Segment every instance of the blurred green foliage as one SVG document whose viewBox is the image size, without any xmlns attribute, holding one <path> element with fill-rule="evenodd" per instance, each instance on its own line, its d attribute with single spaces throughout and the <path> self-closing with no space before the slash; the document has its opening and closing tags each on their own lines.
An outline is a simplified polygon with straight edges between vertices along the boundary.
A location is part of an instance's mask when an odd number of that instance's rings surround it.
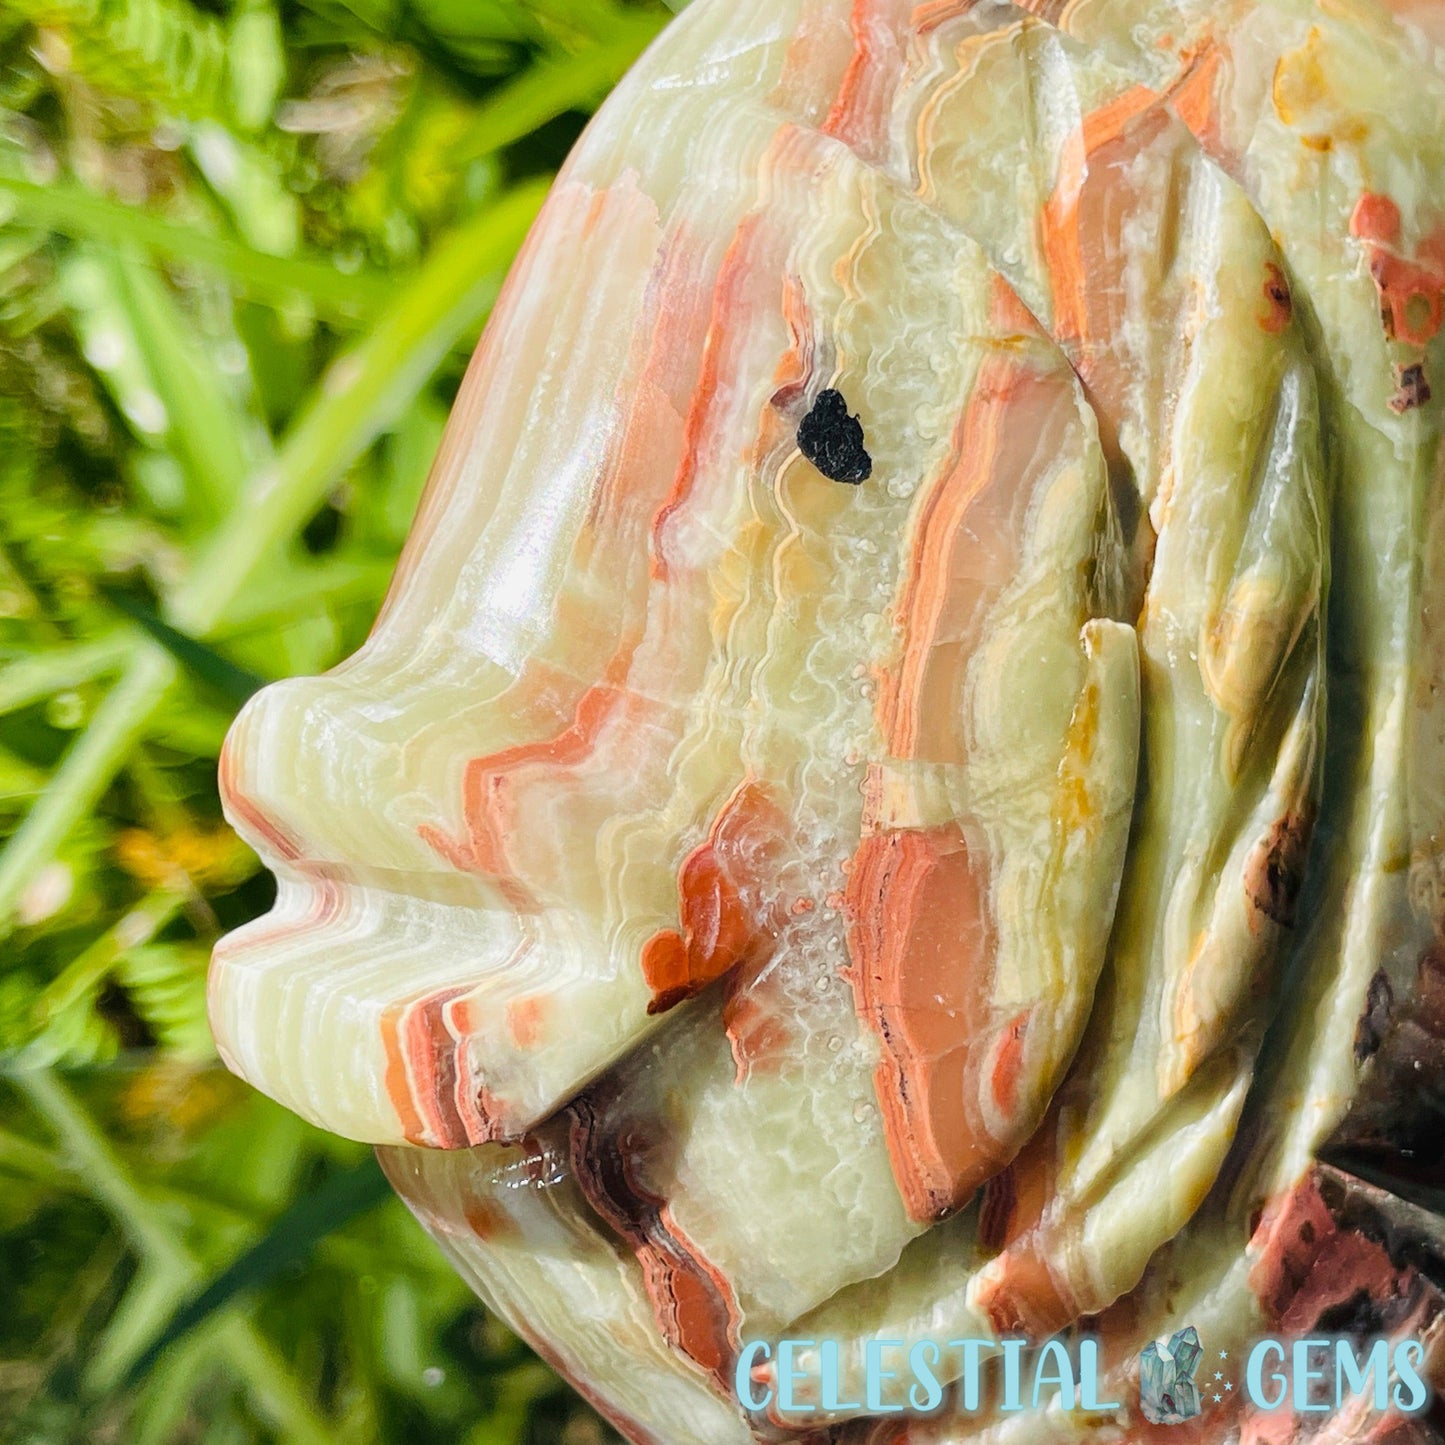
<svg viewBox="0 0 1445 1445">
<path fill-rule="evenodd" d="M 215 783 L 218 748 L 237 705 L 259 680 L 326 668 L 358 646 L 377 610 L 467 357 L 512 255 L 585 116 L 670 16 L 655 0 L 0 0 L 0 941 L 0 1441 L 13 1442 L 447 1441 L 475 1445 L 601 1441 L 611 1436 L 465 1289 L 380 1181 L 366 1150 L 317 1134 L 218 1069 L 203 1014 L 205 962 L 216 936 L 268 907 L 271 882 L 222 821 Z"/>
</svg>

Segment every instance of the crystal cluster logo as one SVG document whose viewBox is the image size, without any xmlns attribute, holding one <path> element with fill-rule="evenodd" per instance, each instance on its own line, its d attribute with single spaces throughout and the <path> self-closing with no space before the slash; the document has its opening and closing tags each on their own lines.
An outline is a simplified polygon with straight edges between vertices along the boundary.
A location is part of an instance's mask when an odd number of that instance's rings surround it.
<svg viewBox="0 0 1445 1445">
<path fill-rule="evenodd" d="M 1141 1407 L 1147 1420 L 1156 1425 L 1178 1424 L 1199 1416 L 1203 1407 L 1194 1375 L 1203 1353 L 1197 1329 L 1187 1326 L 1173 1333 L 1166 1343 L 1151 1341 L 1140 1354 L 1140 1389 Z"/>
</svg>

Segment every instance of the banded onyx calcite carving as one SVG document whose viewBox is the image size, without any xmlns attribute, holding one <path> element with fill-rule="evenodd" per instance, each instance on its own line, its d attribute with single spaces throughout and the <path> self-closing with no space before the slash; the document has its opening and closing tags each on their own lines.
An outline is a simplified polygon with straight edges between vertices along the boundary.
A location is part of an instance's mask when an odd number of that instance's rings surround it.
<svg viewBox="0 0 1445 1445">
<path fill-rule="evenodd" d="M 1396 0 L 1041 0 L 1029 10 L 985 0 L 695 0 L 609 100 L 571 157 L 509 281 L 464 386 L 386 608 L 364 650 L 328 676 L 273 685 L 243 711 L 222 760 L 229 815 L 278 875 L 276 909 L 217 948 L 211 1016 L 225 1060 L 259 1087 L 320 1125 L 375 1144 L 402 1196 L 481 1293 L 637 1442 L 1143 1440 L 1138 1407 L 1092 1419 L 1058 1409 L 878 1422 L 860 1404 L 788 1418 L 739 1406 L 732 1374 L 746 1339 L 837 1339 L 843 1401 L 856 1401 L 868 1342 L 1096 1330 L 1121 1400 L 1138 1401 L 1137 1352 L 1188 1321 L 1214 1349 L 1319 1323 L 1436 1338 L 1439 1237 L 1413 1207 L 1406 1163 L 1443 1146 L 1445 730 L 1439 373 L 1445 261 L 1445 28 L 1434 5 Z M 1188 1439 L 1281 1441 L 1314 1428 L 1285 1414 L 1262 1424 L 1238 1398 L 1204 1408 Z M 1345 1421 L 1329 1439 L 1386 1439 L 1375 1416 Z"/>
</svg>

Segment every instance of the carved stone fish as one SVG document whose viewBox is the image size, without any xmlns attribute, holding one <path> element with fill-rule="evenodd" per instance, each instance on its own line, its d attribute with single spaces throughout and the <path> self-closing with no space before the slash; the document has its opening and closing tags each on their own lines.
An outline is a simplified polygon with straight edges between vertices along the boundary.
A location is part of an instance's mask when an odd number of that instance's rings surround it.
<svg viewBox="0 0 1445 1445">
<path fill-rule="evenodd" d="M 364 649 L 329 675 L 269 687 L 239 717 L 221 761 L 228 815 L 278 875 L 277 907 L 217 947 L 210 999 L 222 1056 L 255 1085 L 324 1127 L 377 1144 L 396 1187 L 480 1292 L 635 1441 L 871 1440 L 870 1421 L 747 1416 L 733 1397 L 733 1366 L 745 1338 L 836 1338 L 851 1383 L 871 1340 L 1051 1332 L 1100 1311 L 1121 1351 L 1185 1321 L 1159 1317 L 1167 1270 L 1207 1343 L 1260 1327 L 1295 1297 L 1265 1277 L 1284 1220 L 1349 1213 L 1310 1163 L 1381 1057 L 1409 1052 L 1384 996 L 1409 998 L 1425 930 L 1381 938 L 1410 897 L 1427 921 L 1444 757 L 1432 701 L 1438 406 L 1429 400 L 1441 283 L 1427 214 L 1443 141 L 1426 101 L 1364 145 L 1383 188 L 1350 200 L 1344 139 L 1302 169 L 1300 122 L 1260 115 L 1259 78 L 1338 139 L 1404 75 L 1436 95 L 1415 18 L 1361 1 L 1311 30 L 1305 0 L 1080 0 L 1026 11 L 988 0 L 694 0 L 604 106 L 569 161 L 515 268 L 467 377 L 385 609 Z M 1059 1414 L 909 1427 L 908 1440 L 1072 1438 L 1085 1424 Z M 1340 80 L 1368 29 L 1375 67 Z"/>
</svg>

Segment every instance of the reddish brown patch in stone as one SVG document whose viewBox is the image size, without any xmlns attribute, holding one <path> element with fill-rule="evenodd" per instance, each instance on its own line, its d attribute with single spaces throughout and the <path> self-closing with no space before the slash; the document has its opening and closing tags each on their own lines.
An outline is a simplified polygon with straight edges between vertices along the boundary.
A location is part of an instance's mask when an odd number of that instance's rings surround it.
<svg viewBox="0 0 1445 1445">
<path fill-rule="evenodd" d="M 995 1048 L 993 1063 L 990 1073 L 990 1085 L 996 1106 L 1006 1115 L 1014 1113 L 1018 1102 L 1018 1086 L 1022 1068 L 1028 1021 L 1033 1011 L 1031 1007 L 1020 1012 L 1004 1029 Z"/>
<path fill-rule="evenodd" d="M 908 16 L 907 8 L 889 4 L 886 0 L 852 0 L 851 21 L 855 50 L 833 105 L 822 127 L 824 133 L 839 139 L 867 161 L 878 164 L 883 158 L 892 98 L 902 73 L 907 37 L 898 24 Z"/>
<path fill-rule="evenodd" d="M 1431 399 L 1432 392 L 1425 375 L 1423 363 L 1416 363 L 1408 365 L 1398 365 L 1394 368 L 1396 391 L 1387 404 L 1398 415 L 1422 406 Z"/>
<path fill-rule="evenodd" d="M 692 991 L 689 985 L 689 953 L 685 939 L 675 931 L 669 930 L 654 936 L 644 945 L 641 956 L 641 965 L 644 977 L 654 995 L 646 1007 L 649 1015 L 665 1012 L 690 997 Z"/>
<path fill-rule="evenodd" d="M 506 1014 L 508 1030 L 518 1048 L 531 1049 L 539 1042 L 546 1011 L 550 1001 L 546 997 L 534 995 L 511 1001 L 507 1006 Z"/>
<path fill-rule="evenodd" d="M 493 1198 L 474 1198 L 466 1201 L 463 1212 L 465 1221 L 479 1240 L 485 1243 L 492 1243 L 515 1232 L 515 1223 L 504 1207 Z"/>
<path fill-rule="evenodd" d="M 760 254 L 769 239 L 761 214 L 755 213 L 744 220 L 733 236 L 719 270 L 700 373 L 686 419 L 681 458 L 668 495 L 654 515 L 651 526 L 651 574 L 655 580 L 667 580 L 669 573 L 667 546 L 669 531 L 694 493 L 714 437 L 718 398 L 727 392 L 722 383 L 741 318 L 750 314 L 750 290 L 767 273 L 778 274 Z"/>
<path fill-rule="evenodd" d="M 1414 1271 L 1397 1269 L 1382 1246 L 1357 1231 L 1341 1228 L 1322 1196 L 1317 1175 L 1312 1171 L 1290 1192 L 1269 1203 L 1249 1246 L 1257 1256 L 1248 1281 L 1271 1323 L 1290 1336 L 1305 1335 L 1326 1313 L 1361 1312 L 1361 1301 L 1397 1302 L 1413 1293 Z M 1378 1333 L 1379 1320 L 1371 1320 L 1370 1325 Z"/>
<path fill-rule="evenodd" d="M 1054 332 L 1062 345 L 1079 360 L 1105 355 L 1117 320 L 1112 280 L 1124 262 L 1114 254 L 1121 194 L 1119 177 L 1126 165 L 1171 123 L 1155 92 L 1137 84 L 1086 115 L 1062 149 L 1057 182 L 1042 211 L 1043 240 L 1055 310 Z M 1082 367 L 1084 378 L 1091 386 L 1100 384 L 1093 365 Z M 1112 402 L 1118 387 L 1112 385 L 1105 389 Z M 1122 405 L 1110 409 L 1121 414 Z"/>
<path fill-rule="evenodd" d="M 1350 221 L 1350 233 L 1362 243 L 1369 269 L 1380 297 L 1382 325 L 1388 338 L 1420 347 L 1429 344 L 1445 319 L 1445 228 L 1438 229 L 1418 245 L 1415 256 L 1404 255 L 1399 247 L 1401 219 L 1398 207 L 1389 197 L 1366 192 L 1357 203 Z"/>
<path fill-rule="evenodd" d="M 1325 1156 L 1349 1169 L 1354 1158 L 1385 1176 L 1437 1188 L 1445 1181 L 1445 1113 L 1438 1088 L 1423 1087 L 1423 1082 L 1445 1078 L 1445 953 L 1436 945 L 1420 956 L 1414 981 L 1391 978 L 1383 968 L 1376 973 L 1362 1002 L 1354 1040 L 1354 1057 L 1362 1072 L 1357 1090 L 1345 1116 L 1325 1147 Z"/>
<path fill-rule="evenodd" d="M 1412 1012 L 1422 1028 L 1438 1038 L 1445 1038 L 1445 954 L 1438 949 L 1431 949 L 1423 955 L 1418 965 L 1415 996 L 1412 1000 Z"/>
<path fill-rule="evenodd" d="M 1216 98 L 1223 53 L 1211 42 L 1207 42 L 1192 55 L 1180 57 L 1186 63 L 1180 78 L 1169 92 L 1169 99 L 1175 112 L 1205 148 L 1209 149 L 1217 144 L 1219 107 Z"/>
<path fill-rule="evenodd" d="M 991 1252 L 1001 1252 L 1010 1235 L 1010 1221 L 1017 1199 L 1017 1193 L 1013 1169 L 1009 1166 L 988 1180 L 984 1186 L 979 1216 L 978 1237 L 981 1246 Z"/>
<path fill-rule="evenodd" d="M 1281 927 L 1292 927 L 1311 833 L 1312 817 L 1296 812 L 1275 821 L 1269 833 L 1253 848 L 1244 870 L 1244 885 L 1247 899 L 1257 912 Z"/>
<path fill-rule="evenodd" d="M 405 1006 L 404 1002 L 389 1006 L 384 1012 L 380 1026 L 386 1064 L 384 1074 L 384 1088 L 402 1126 L 403 1136 L 408 1142 L 422 1143 L 423 1125 L 420 1113 L 413 1103 L 400 1032 L 400 1022 Z"/>
<path fill-rule="evenodd" d="M 1424 1337 L 1443 1304 L 1439 1292 L 1409 1263 L 1396 1264 L 1387 1248 L 1373 1236 L 1391 1237 L 1388 1216 L 1374 1213 L 1390 1197 L 1329 1168 L 1312 1170 L 1291 1190 L 1269 1203 L 1249 1244 L 1256 1257 L 1249 1279 L 1274 1333 L 1286 1340 L 1339 1336 L 1365 1341 Z M 1242 1440 L 1264 1445 L 1277 1440 L 1292 1441 L 1312 1435 L 1321 1416 L 1300 1415 L 1287 1410 L 1263 1414 L 1250 1408 L 1245 1413 Z M 1400 1421 L 1381 1415 L 1368 1420 L 1349 1436 L 1365 1445 L 1386 1445 Z M 1429 1430 L 1421 1439 L 1435 1438 Z"/>
<path fill-rule="evenodd" d="M 1037 1230 L 1013 1246 L 1002 1257 L 1007 1265 L 1004 1270 L 981 1281 L 976 1301 L 999 1336 L 1024 1334 L 1039 1341 L 1059 1331 L 1080 1315 L 1080 1304 L 1060 1283 L 1050 1265 L 1050 1250 L 1036 1247 L 1043 1242 Z"/>
<path fill-rule="evenodd" d="M 1281 1319 L 1314 1268 L 1322 1240 L 1334 1232 L 1335 1225 L 1311 1175 L 1294 1190 L 1269 1202 L 1250 1241 L 1250 1249 L 1259 1255 L 1249 1275 L 1249 1285 L 1272 1321 Z"/>
<path fill-rule="evenodd" d="M 1039 322 L 1016 292 L 1001 275 L 993 275 L 990 285 L 989 317 L 991 325 L 1006 336 L 1011 332 L 1023 337 L 1037 337 L 1041 331 Z"/>
<path fill-rule="evenodd" d="M 727 1398 L 731 1398 L 731 1368 L 737 1352 L 740 1317 L 730 1285 L 678 1228 L 665 1201 L 643 1188 L 634 1177 L 633 1161 L 647 1153 L 649 1142 L 630 1129 L 613 1136 L 604 1123 L 605 1104 L 601 1092 L 581 1098 L 568 1108 L 571 1161 L 574 1174 L 589 1203 L 633 1250 L 642 1268 L 644 1284 L 660 1329 L 668 1343 L 698 1364 Z"/>
<path fill-rule="evenodd" d="M 1266 309 L 1260 323 L 1264 330 L 1272 334 L 1282 333 L 1288 326 L 1292 318 L 1292 300 L 1287 281 L 1281 268 L 1273 261 L 1266 264 L 1266 274 L 1263 287 Z"/>
<path fill-rule="evenodd" d="M 658 1014 L 693 996 L 738 965 L 764 955 L 776 939 L 776 924 L 761 899 L 786 821 L 758 782 L 748 781 L 739 786 L 717 815 L 706 840 L 688 855 L 679 872 L 679 912 L 682 929 L 661 931 L 645 943 L 641 960 L 644 977 L 653 994 L 647 1012 Z"/>
<path fill-rule="evenodd" d="M 1123 457 L 1119 435 L 1137 401 L 1138 367 L 1118 299 L 1128 291 L 1127 248 L 1119 244 L 1120 228 L 1136 223 L 1163 234 L 1175 227 L 1177 198 L 1189 194 L 1187 173 L 1198 150 L 1162 96 L 1138 84 L 1086 116 L 1061 147 L 1056 183 L 1041 212 L 1041 235 L 1054 307 L 1050 330 L 1075 367 L 1097 419 L 1100 443 L 1113 471 L 1122 478 Z M 1138 522 L 1138 498 L 1132 484 L 1114 488 L 1126 535 L 1133 536 Z M 1162 167 L 1172 175 L 1162 187 L 1141 186 L 1138 162 L 1147 155 L 1151 176 Z M 1148 527 L 1140 534 L 1140 546 L 1148 552 Z M 1177 105 L 1187 105 L 1187 93 L 1174 96 Z M 1174 319 L 1181 329 L 1187 322 L 1182 314 Z M 1201 78 L 1201 95 L 1208 95 L 1207 83 Z"/>
<path fill-rule="evenodd" d="M 1057 1108 L 1049 1114 L 1007 1170 L 990 1181 L 986 1189 L 1002 1193 L 996 1204 L 986 1192 L 984 1204 L 991 1236 L 987 1246 L 998 1252 L 980 1282 L 978 1302 L 1001 1333 L 1023 1332 L 1039 1340 L 1064 1327 L 1084 1312 L 1088 1304 L 1075 1298 L 1066 1278 L 1053 1266 L 1064 1257 L 1073 1220 L 1058 1214 Z"/>
<path fill-rule="evenodd" d="M 534 912 L 538 905 L 531 891 L 516 875 L 508 851 L 533 828 L 550 825 L 547 810 L 528 806 L 534 789 L 555 788 L 564 776 L 582 767 L 594 753 L 605 727 L 620 721 L 635 720 L 640 724 L 653 705 L 624 686 L 635 653 L 636 639 L 629 639 L 608 661 L 601 682 L 582 691 L 576 702 L 571 723 L 552 737 L 514 746 L 469 761 L 463 779 L 463 835 L 456 839 L 433 825 L 420 825 L 417 835 L 457 870 L 491 876 L 512 908 L 520 912 Z M 535 679 L 534 690 L 546 688 L 547 678 Z"/>
<path fill-rule="evenodd" d="M 1015 567 L 1025 499 L 1069 442 L 1077 414 L 1072 378 L 1062 371 L 1040 372 L 1022 353 L 998 352 L 987 357 L 955 433 L 950 468 L 924 499 L 895 614 L 905 627 L 902 657 L 879 678 L 878 721 L 894 757 L 944 763 L 966 761 L 957 701 L 982 617 Z M 1006 288 L 994 288 L 992 315 L 1022 326 L 1028 316 L 1006 300 Z"/>
<path fill-rule="evenodd" d="M 796 421 L 817 366 L 813 316 L 801 279 L 793 274 L 784 277 L 782 310 L 789 332 L 789 346 L 780 360 L 774 375 L 775 390 L 770 400 L 772 407 L 790 414 L 790 420 Z"/>
<path fill-rule="evenodd" d="M 952 825 L 928 830 L 888 832 L 864 839 L 856 856 L 846 895 L 850 926 L 851 980 L 859 1010 L 884 1046 L 875 1082 L 895 1176 L 911 1217 L 920 1221 L 940 1218 L 962 1205 L 981 1181 L 1006 1162 L 1004 1146 L 992 1136 L 981 1108 L 984 1060 L 999 1028 L 990 1003 L 992 941 L 986 918 L 986 866 L 971 856 L 961 830 Z"/>
<path fill-rule="evenodd" d="M 1370 260 L 1370 272 L 1380 294 L 1382 324 L 1388 338 L 1419 346 L 1427 345 L 1439 331 L 1445 310 L 1441 295 L 1445 279 L 1435 270 L 1378 251 Z"/>
<path fill-rule="evenodd" d="M 958 825 L 893 829 L 874 798 L 866 798 L 864 835 L 851 863 L 843 904 L 849 923 L 850 979 L 858 1012 L 882 1046 L 875 1082 L 895 1179 L 912 1218 L 933 1221 L 961 1206 L 981 1182 L 1008 1162 L 1042 1113 L 1052 1081 L 1027 1078 L 1027 1011 L 995 1005 L 995 939 L 987 910 L 988 862 Z M 1026 350 L 1001 349 L 988 357 L 956 429 L 950 465 L 923 502 L 895 613 L 903 629 L 901 656 L 879 679 L 878 723 L 894 759 L 935 763 L 964 762 L 966 749 L 958 701 L 986 610 L 1015 567 L 1020 529 L 1036 481 L 1070 445 L 1077 414 L 1072 378 L 1065 371 L 1039 371 Z M 1005 286 L 996 286 L 990 316 L 999 327 L 1032 332 L 1034 321 Z"/>
<path fill-rule="evenodd" d="M 1349 223 L 1350 234 L 1360 240 L 1382 244 L 1393 244 L 1397 239 L 1402 222 L 1398 205 L 1387 195 L 1365 192 L 1357 201 Z"/>
<path fill-rule="evenodd" d="M 459 1042 L 446 1022 L 446 1006 L 466 991 L 460 988 L 451 988 L 389 1004 L 380 1023 L 386 1062 L 383 1085 L 402 1125 L 404 1136 L 409 1143 L 444 1148 L 459 1148 L 481 1143 L 488 1136 L 465 1124 L 457 1097 Z"/>
</svg>

